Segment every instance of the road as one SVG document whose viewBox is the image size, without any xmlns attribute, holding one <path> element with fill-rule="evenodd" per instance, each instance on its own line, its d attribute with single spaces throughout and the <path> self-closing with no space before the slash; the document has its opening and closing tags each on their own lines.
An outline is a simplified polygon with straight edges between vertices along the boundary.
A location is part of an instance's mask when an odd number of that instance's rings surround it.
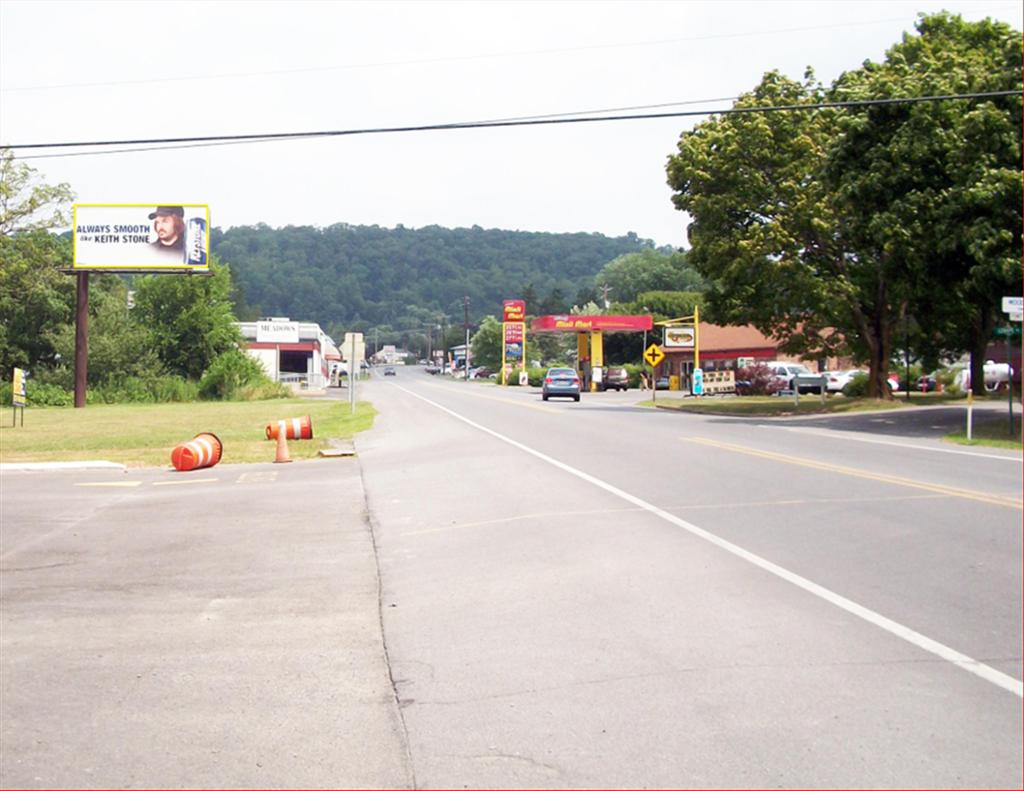
<svg viewBox="0 0 1024 791">
<path fill-rule="evenodd" d="M 356 438 L 358 459 L 219 466 L 183 475 L 167 469 L 1 474 L 3 528 L 0 534 L 0 787 L 321 787 L 1022 787 L 1021 456 L 1007 451 L 949 446 L 935 439 L 963 417 L 957 408 L 813 419 L 735 419 L 638 408 L 639 393 L 584 394 L 582 401 L 542 401 L 535 390 L 439 380 L 413 368 L 359 386 L 379 411 L 374 428 Z"/>
<path fill-rule="evenodd" d="M 382 414 L 358 444 L 382 572 L 384 631 L 417 784 L 423 787 L 947 787 L 1021 787 L 1021 460 L 1019 454 L 944 445 L 926 435 L 953 415 L 949 410 L 916 413 L 901 434 L 898 415 L 790 421 L 717 418 L 633 408 L 637 393 L 584 395 L 582 402 L 542 401 L 535 391 L 436 380 L 413 369 L 364 388 Z M 856 423 L 880 432 L 848 431 Z"/>
</svg>

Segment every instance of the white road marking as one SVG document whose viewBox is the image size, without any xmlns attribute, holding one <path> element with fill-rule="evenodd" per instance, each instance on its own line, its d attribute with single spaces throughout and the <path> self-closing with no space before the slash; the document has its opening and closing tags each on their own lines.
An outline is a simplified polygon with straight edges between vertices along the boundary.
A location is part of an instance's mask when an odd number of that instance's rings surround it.
<svg viewBox="0 0 1024 791">
<path fill-rule="evenodd" d="M 218 478 L 196 478 L 194 479 L 190 479 L 154 482 L 153 486 L 188 485 L 189 484 L 210 483 L 218 481 Z"/>
<path fill-rule="evenodd" d="M 851 436 L 849 432 L 803 427 L 758 424 L 760 428 L 783 430 L 873 444 L 883 445 L 930 452 L 935 452 L 1001 460 L 1017 463 L 1024 463 L 1024 455 L 999 455 L 993 454 L 926 446 L 914 443 L 900 442 L 862 437 Z"/>
<path fill-rule="evenodd" d="M 141 485 L 142 481 L 136 481 L 106 482 L 87 482 L 75 483 L 74 486 L 89 487 L 136 487 Z"/>
<path fill-rule="evenodd" d="M 1007 691 L 1024 699 L 1024 683 L 987 665 L 911 629 L 749 551 L 606 482 L 460 415 L 444 406 L 396 384 L 399 389 L 468 425 L 624 500 L 726 551 L 779 578 L 808 592 L 861 619 Z"/>
</svg>

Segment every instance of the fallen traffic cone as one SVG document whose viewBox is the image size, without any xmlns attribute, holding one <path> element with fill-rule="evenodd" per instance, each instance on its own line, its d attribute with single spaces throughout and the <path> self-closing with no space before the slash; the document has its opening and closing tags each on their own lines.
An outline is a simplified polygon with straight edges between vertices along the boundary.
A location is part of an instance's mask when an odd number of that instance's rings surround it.
<svg viewBox="0 0 1024 791">
<path fill-rule="evenodd" d="M 206 432 L 197 435 L 192 441 L 178 445 L 172 450 L 171 459 L 173 466 L 179 471 L 189 471 L 195 469 L 215 466 L 222 457 L 222 443 L 214 434 Z"/>
<path fill-rule="evenodd" d="M 310 415 L 282 420 L 271 423 L 266 426 L 266 433 L 267 439 L 276 439 L 279 433 L 284 432 L 287 439 L 311 439 L 313 435 Z"/>
<path fill-rule="evenodd" d="M 289 454 L 285 432 L 277 432 L 277 439 L 276 455 L 274 463 L 287 463 L 292 461 Z"/>
</svg>

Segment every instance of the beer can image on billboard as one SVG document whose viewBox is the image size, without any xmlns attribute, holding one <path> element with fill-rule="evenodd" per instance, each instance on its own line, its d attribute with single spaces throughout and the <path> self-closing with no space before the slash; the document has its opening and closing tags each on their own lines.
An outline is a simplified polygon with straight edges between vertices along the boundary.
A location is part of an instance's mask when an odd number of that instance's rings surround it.
<svg viewBox="0 0 1024 791">
<path fill-rule="evenodd" d="M 203 267 L 207 266 L 206 227 L 206 220 L 200 217 L 193 217 L 188 220 L 185 245 L 186 256 L 185 263 L 190 266 L 199 266 Z"/>
</svg>

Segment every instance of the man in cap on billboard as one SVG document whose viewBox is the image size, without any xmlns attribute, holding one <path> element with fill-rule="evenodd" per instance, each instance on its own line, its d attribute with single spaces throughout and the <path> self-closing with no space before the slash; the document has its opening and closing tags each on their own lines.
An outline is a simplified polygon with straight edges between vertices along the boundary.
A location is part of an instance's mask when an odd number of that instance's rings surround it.
<svg viewBox="0 0 1024 791">
<path fill-rule="evenodd" d="M 183 206 L 160 206 L 147 216 L 154 221 L 153 225 L 157 240 L 151 243 L 151 247 L 159 252 L 174 256 L 184 262 L 185 244 L 185 234 L 184 211 Z"/>
</svg>

